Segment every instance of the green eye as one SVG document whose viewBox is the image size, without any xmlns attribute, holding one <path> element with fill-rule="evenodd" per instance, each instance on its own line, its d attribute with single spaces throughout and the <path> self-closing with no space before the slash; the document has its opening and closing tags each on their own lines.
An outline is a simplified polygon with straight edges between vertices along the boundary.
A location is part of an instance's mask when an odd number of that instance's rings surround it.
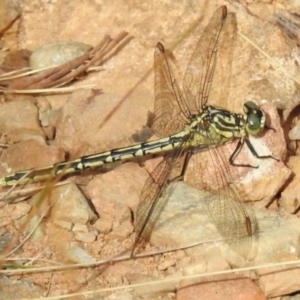
<svg viewBox="0 0 300 300">
<path fill-rule="evenodd" d="M 251 111 L 259 109 L 257 105 L 257 104 L 252 101 L 246 101 L 248 102 L 244 103 L 244 107 L 243 109 L 245 114 L 249 113 Z"/>
<path fill-rule="evenodd" d="M 257 135 L 263 128 L 265 124 L 265 115 L 264 110 L 260 109 L 258 105 L 252 101 L 249 101 L 244 104 L 244 112 L 247 116 L 247 118 L 246 131 L 251 135 Z"/>
<path fill-rule="evenodd" d="M 249 134 L 254 135 L 258 134 L 259 132 L 262 128 L 261 120 L 258 116 L 257 114 L 253 113 L 248 115 L 246 129 Z"/>
</svg>

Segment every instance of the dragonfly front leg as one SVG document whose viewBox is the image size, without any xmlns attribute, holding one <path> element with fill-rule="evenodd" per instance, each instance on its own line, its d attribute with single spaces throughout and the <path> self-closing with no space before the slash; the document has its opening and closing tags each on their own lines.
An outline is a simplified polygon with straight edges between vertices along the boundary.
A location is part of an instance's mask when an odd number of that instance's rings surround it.
<svg viewBox="0 0 300 300">
<path fill-rule="evenodd" d="M 246 144 L 253 155 L 254 156 L 257 158 L 262 159 L 266 159 L 271 158 L 277 160 L 275 161 L 279 161 L 278 159 L 271 155 L 259 155 L 256 151 L 252 144 L 251 144 L 250 140 L 245 137 L 239 140 L 236 148 L 232 154 L 229 159 L 230 164 L 234 166 L 243 167 L 258 168 L 258 166 L 253 166 L 249 164 L 238 164 L 234 162 L 235 159 L 240 152 L 244 144 L 246 143 Z"/>
</svg>

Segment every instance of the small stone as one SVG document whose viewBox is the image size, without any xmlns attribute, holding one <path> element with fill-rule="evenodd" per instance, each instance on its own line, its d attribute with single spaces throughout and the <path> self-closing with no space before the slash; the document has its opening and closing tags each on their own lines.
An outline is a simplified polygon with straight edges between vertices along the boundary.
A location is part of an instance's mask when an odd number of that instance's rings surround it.
<svg viewBox="0 0 300 300">
<path fill-rule="evenodd" d="M 95 241 L 96 237 L 96 235 L 92 232 L 85 233 L 83 232 L 77 232 L 75 235 L 75 239 L 82 242 L 87 243 L 91 243 Z"/>
<path fill-rule="evenodd" d="M 184 250 L 177 250 L 176 253 L 176 257 L 177 259 L 181 259 L 186 256 L 186 254 Z"/>
<path fill-rule="evenodd" d="M 7 248 L 7 247 L 15 237 L 15 235 L 10 233 L 6 234 L 0 237 L 0 254 L 4 253 Z M 18 247 L 19 243 L 17 240 L 16 243 L 18 245 L 13 245 Z"/>
<path fill-rule="evenodd" d="M 297 125 L 293 127 L 289 132 L 289 138 L 292 140 L 300 140 L 300 125 Z"/>
<path fill-rule="evenodd" d="M 300 184 L 300 157 L 298 156 L 291 156 L 289 159 L 287 164 L 290 168 L 293 171 L 294 175 L 293 179 L 282 192 L 281 194 L 281 198 L 279 199 L 279 203 L 280 207 L 284 208 L 287 212 L 292 213 L 294 213 L 299 210 L 300 204 L 300 195 L 299 188 L 298 188 Z"/>
<path fill-rule="evenodd" d="M 92 48 L 92 46 L 82 43 L 71 41 L 60 41 L 55 43 L 46 44 L 42 46 L 33 52 L 29 60 L 29 64 L 32 69 L 36 69 L 54 67 L 62 64 L 73 59 L 78 57 L 82 55 Z"/>
<path fill-rule="evenodd" d="M 86 253 L 86 251 L 81 248 L 77 247 L 72 247 L 74 248 L 70 248 L 65 252 L 65 256 L 67 260 L 73 263 L 95 263 L 97 260 Z"/>
<path fill-rule="evenodd" d="M 35 137 L 43 139 L 46 137 L 38 121 L 38 110 L 35 104 L 25 98 L 25 99 L 16 100 L 9 102 L 3 103 L 0 107 L 0 128 L 1 132 L 7 134 L 9 137 L 11 142 L 15 143 L 24 140 Z"/>
<path fill-rule="evenodd" d="M 133 232 L 134 228 L 132 224 L 132 223 L 127 221 L 119 225 L 118 227 L 114 228 L 114 230 L 107 235 L 108 238 L 112 240 L 112 239 L 116 239 L 120 241 L 124 240 Z"/>
<path fill-rule="evenodd" d="M 88 227 L 84 224 L 77 223 L 75 224 L 74 225 L 72 230 L 75 232 L 80 232 L 87 233 L 88 231 Z"/>
<path fill-rule="evenodd" d="M 259 270 L 259 274 L 260 274 L 258 283 L 261 288 L 264 292 L 267 297 L 271 298 L 289 294 L 299 291 L 300 287 L 299 277 L 300 273 L 299 268 L 293 268 L 287 267 L 286 270 L 283 266 L 279 268 L 271 268 Z M 294 256 L 293 259 L 289 258 L 289 260 L 296 260 L 299 258 L 296 256 Z"/>
<path fill-rule="evenodd" d="M 93 226 L 101 233 L 105 234 L 109 233 L 112 229 L 112 225 L 113 225 L 112 221 L 107 219 L 101 218 L 95 222 Z"/>
<path fill-rule="evenodd" d="M 61 228 L 68 229 L 66 230 L 71 230 L 73 225 L 71 224 L 73 223 L 65 221 L 59 220 L 53 220 L 53 223 L 60 227 Z"/>
<path fill-rule="evenodd" d="M 71 183 L 66 185 L 60 186 L 53 189 L 50 198 L 51 203 L 53 203 L 51 210 L 51 218 L 68 222 L 75 224 L 85 224 L 90 221 L 95 219 L 96 217 L 94 213 L 91 209 L 85 197 L 84 196 L 75 184 Z"/>
<path fill-rule="evenodd" d="M 131 222 L 132 219 L 131 212 L 130 208 L 126 206 L 122 207 L 121 208 L 117 213 L 115 217 L 115 220 L 119 222 L 120 224 L 126 222 Z"/>
<path fill-rule="evenodd" d="M 168 259 L 158 265 L 157 268 L 159 271 L 163 271 L 167 269 L 171 266 L 174 266 L 176 264 L 177 260 L 175 258 L 173 259 Z"/>
<path fill-rule="evenodd" d="M 141 284 L 133 288 L 135 292 L 139 295 L 143 295 L 155 293 L 160 293 L 173 292 L 175 291 L 177 282 L 175 280 L 170 282 L 160 282 L 158 278 L 152 276 L 148 276 L 143 274 L 129 274 L 126 276 L 131 285 L 139 284 Z M 148 285 L 146 289 L 142 284 L 143 283 L 152 282 L 157 280 L 157 283 Z M 185 298 L 188 299 L 190 298 Z"/>
<path fill-rule="evenodd" d="M 203 273 L 207 271 L 207 266 L 205 261 L 200 261 L 196 262 L 193 262 L 189 264 L 185 267 L 184 266 L 183 273 L 185 275 L 191 275 Z"/>
<path fill-rule="evenodd" d="M 56 147 L 52 145 L 50 146 L 46 145 L 44 141 L 42 142 L 32 139 L 20 142 L 11 146 L 3 152 L 0 161 L 0 173 L 4 176 L 18 170 L 25 170 L 33 168 L 45 167 L 46 165 L 50 165 L 64 160 L 65 154 L 63 150 Z M 19 154 L 22 153 L 22 155 Z"/>
<path fill-rule="evenodd" d="M 0 226 L 2 227 L 9 224 L 12 221 L 19 219 L 27 214 L 31 210 L 32 206 L 29 204 L 25 202 L 19 202 L 19 203 L 7 205 L 2 208 L 1 209 L 1 215 Z"/>
<path fill-rule="evenodd" d="M 185 256 L 181 258 L 177 263 L 181 268 L 187 267 L 191 262 L 191 257 L 187 256 Z"/>
<path fill-rule="evenodd" d="M 195 299 L 199 299 L 199 295 L 201 295 L 201 299 L 222 299 L 227 300 L 232 299 L 243 300 L 241 299 L 250 300 L 250 299 L 265 300 L 266 298 L 261 289 L 251 280 L 247 278 L 246 279 L 242 278 L 242 279 L 223 276 L 215 276 L 212 281 L 211 279 L 208 281 L 200 280 L 186 280 L 181 282 L 181 285 L 178 291 L 176 300 Z M 213 294 L 214 298 L 211 298 Z"/>
<path fill-rule="evenodd" d="M 41 298 L 41 296 L 46 291 L 43 287 L 39 285 L 34 283 L 35 281 L 34 282 L 27 278 L 25 279 L 19 278 L 17 281 L 15 278 L 11 278 L 4 276 L 3 275 L 0 279 L 1 293 L 1 299 L 15 299 L 27 297 L 26 295 L 30 295 L 31 298 Z"/>
</svg>

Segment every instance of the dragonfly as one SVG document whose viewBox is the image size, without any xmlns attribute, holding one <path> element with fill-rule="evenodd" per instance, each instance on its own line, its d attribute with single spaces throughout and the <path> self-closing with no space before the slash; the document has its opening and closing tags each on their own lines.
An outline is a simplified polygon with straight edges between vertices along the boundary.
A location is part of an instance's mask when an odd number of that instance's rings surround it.
<svg viewBox="0 0 300 300">
<path fill-rule="evenodd" d="M 234 140 L 238 140 L 236 148 L 229 158 L 229 163 L 234 166 L 245 167 L 254 167 L 248 164 L 235 164 L 235 159 L 245 144 L 256 158 L 275 158 L 271 155 L 260 156 L 251 144 L 249 136 L 255 136 L 264 129 L 266 119 L 264 111 L 254 102 L 249 101 L 244 104 L 244 114 L 238 114 L 216 106 L 208 105 L 214 73 L 219 57 L 230 57 L 232 53 L 231 45 L 236 34 L 236 19 L 234 13 L 227 13 L 227 6 L 222 6 L 215 11 L 200 38 L 186 69 L 181 88 L 176 80 L 171 62 L 163 45 L 158 43 L 155 50 L 154 59 L 155 87 L 155 99 L 153 123 L 151 129 L 159 139 L 95 154 L 83 156 L 77 159 L 56 164 L 32 170 L 19 171 L 0 179 L 0 186 L 6 186 L 38 182 L 119 161 L 125 161 L 136 157 L 164 153 L 164 158 L 151 173 L 142 190 L 140 200 L 135 216 L 135 229 L 136 235 L 130 256 L 133 257 L 141 237 L 148 236 L 153 226 L 153 215 L 161 206 L 164 192 L 171 181 L 171 174 L 178 159 L 183 158 L 184 162 L 178 178 L 183 178 L 186 169 L 190 158 L 204 151 L 210 152 L 218 147 Z M 227 174 L 223 171 L 219 176 L 220 186 L 218 201 L 207 201 L 207 209 L 214 223 L 223 237 L 238 240 L 242 237 L 251 237 L 258 229 L 255 214 L 242 203 L 240 198 L 229 181 Z M 224 156 L 221 151 L 214 151 L 215 161 L 224 160 Z M 197 163 L 193 169 L 197 170 Z"/>
</svg>

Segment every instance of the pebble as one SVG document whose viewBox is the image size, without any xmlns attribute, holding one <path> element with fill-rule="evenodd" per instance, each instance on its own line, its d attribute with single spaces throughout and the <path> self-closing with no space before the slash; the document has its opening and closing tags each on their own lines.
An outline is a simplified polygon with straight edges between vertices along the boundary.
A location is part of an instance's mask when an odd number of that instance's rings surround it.
<svg viewBox="0 0 300 300">
<path fill-rule="evenodd" d="M 58 227 L 63 228 L 69 230 L 71 230 L 73 225 L 71 224 L 73 223 L 61 220 L 53 220 L 53 223 L 57 225 Z"/>
<path fill-rule="evenodd" d="M 299 268 L 295 267 L 280 267 L 276 268 L 270 268 L 262 269 L 258 270 L 260 276 L 258 282 L 259 285 L 262 289 L 267 297 L 270 298 L 277 297 L 293 293 L 295 291 L 299 291 L 300 287 L 300 282 L 299 280 L 300 272 Z M 300 259 L 296 255 L 287 257 L 289 256 L 282 257 L 282 261 L 296 260 Z"/>
<path fill-rule="evenodd" d="M 68 261 L 75 263 L 95 263 L 97 260 L 93 257 L 90 256 L 86 251 L 79 247 L 71 247 L 73 248 L 69 248 L 65 253 L 65 256 Z"/>
<path fill-rule="evenodd" d="M 266 298 L 263 293 L 261 289 L 251 280 L 247 278 L 233 278 L 222 276 L 215 276 L 205 280 L 208 282 L 206 282 L 203 280 L 186 280 L 182 281 L 177 293 L 177 300 L 194 299 L 216 299 L 229 300 L 233 299 L 238 300 L 265 300 Z M 201 295 L 201 298 L 198 296 Z"/>
<path fill-rule="evenodd" d="M 73 230 L 75 232 L 79 232 L 86 233 L 88 232 L 88 228 L 87 225 L 78 223 L 74 224 L 72 231 Z"/>
<path fill-rule="evenodd" d="M 288 134 L 290 139 L 293 140 L 300 140 L 300 125 L 297 125 L 293 127 L 289 132 L 289 134 Z"/>
<path fill-rule="evenodd" d="M 82 55 L 92 48 L 92 46 L 82 43 L 70 41 L 61 41 L 43 45 L 32 53 L 29 62 L 29 64 L 32 69 L 36 69 L 54 67 L 62 64 L 73 59 L 78 57 Z"/>
<path fill-rule="evenodd" d="M 25 170 L 33 168 L 43 167 L 47 165 L 56 163 L 64 160 L 65 153 L 62 149 L 52 145 L 50 146 L 46 145 L 44 140 L 41 142 L 34 139 L 29 139 L 31 140 L 22 141 L 18 143 L 11 146 L 2 153 L 0 166 L 0 173 L 5 176 L 5 175 L 10 174 L 14 171 L 19 170 Z M 22 153 L 22 155 L 19 154 Z"/>
<path fill-rule="evenodd" d="M 7 247 L 10 243 L 15 237 L 15 235 L 10 233 L 0 236 L 0 254 L 4 253 L 6 251 Z M 17 245 L 13 245 L 16 246 L 20 244 L 18 243 L 20 242 L 16 241 Z"/>
<path fill-rule="evenodd" d="M 157 268 L 159 271 L 163 271 L 176 264 L 177 260 L 175 258 L 173 259 L 167 259 L 158 265 Z"/>
<path fill-rule="evenodd" d="M 94 232 L 86 232 L 88 233 L 82 232 L 76 232 L 75 235 L 75 239 L 82 242 L 87 243 L 91 243 L 95 241 L 96 240 L 96 236 Z"/>
<path fill-rule="evenodd" d="M 163 293 L 174 292 L 176 288 L 176 281 L 166 282 L 160 282 L 158 278 L 142 274 L 128 274 L 126 277 L 130 283 L 131 284 L 140 284 L 145 283 L 145 285 L 141 285 L 133 288 L 136 294 L 141 295 L 145 295 L 149 294 L 150 295 L 153 293 Z M 151 284 L 147 285 L 147 282 L 151 282 L 156 280 L 156 284 Z M 190 298 L 185 298 L 188 299 Z"/>
<path fill-rule="evenodd" d="M 112 225 L 113 225 L 112 221 L 104 218 L 99 218 L 93 225 L 95 229 L 96 229 L 101 233 L 105 234 L 109 233 L 112 229 Z"/>
<path fill-rule="evenodd" d="M 0 128 L 1 132 L 8 135 L 11 143 L 19 142 L 23 140 L 27 140 L 31 138 L 35 138 L 38 140 L 45 140 L 45 135 L 38 121 L 38 110 L 35 104 L 31 101 L 23 97 L 23 99 L 16 99 L 13 101 L 3 103 L 0 107 Z"/>
<path fill-rule="evenodd" d="M 19 203 L 8 205 L 7 205 L 2 208 L 1 209 L 1 215 L 0 226 L 2 227 L 9 224 L 12 221 L 14 221 L 28 214 L 32 207 L 31 205 L 26 202 L 19 202 Z"/>
<path fill-rule="evenodd" d="M 82 193 L 75 184 L 71 183 L 66 185 L 60 186 L 53 189 L 50 198 L 50 202 L 54 204 L 51 209 L 51 218 L 54 220 L 58 220 L 72 223 L 73 224 L 87 224 L 88 222 L 96 219 L 96 215 L 94 213 L 91 209 L 86 199 Z"/>
<path fill-rule="evenodd" d="M 42 287 L 37 284 L 35 284 L 28 278 L 24 279 L 20 278 L 19 277 L 17 281 L 15 278 L 9 278 L 5 276 L 1 276 L 0 280 L 1 292 L 1 299 L 13 299 L 28 298 L 29 294 L 32 299 L 35 298 L 37 299 L 42 297 L 40 296 L 43 295 L 45 291 Z"/>
<path fill-rule="evenodd" d="M 122 241 L 124 240 L 133 232 L 134 228 L 131 222 L 127 221 L 117 226 L 119 227 L 114 228 L 112 232 L 110 232 L 107 236 L 110 240 L 115 239 Z"/>
</svg>

